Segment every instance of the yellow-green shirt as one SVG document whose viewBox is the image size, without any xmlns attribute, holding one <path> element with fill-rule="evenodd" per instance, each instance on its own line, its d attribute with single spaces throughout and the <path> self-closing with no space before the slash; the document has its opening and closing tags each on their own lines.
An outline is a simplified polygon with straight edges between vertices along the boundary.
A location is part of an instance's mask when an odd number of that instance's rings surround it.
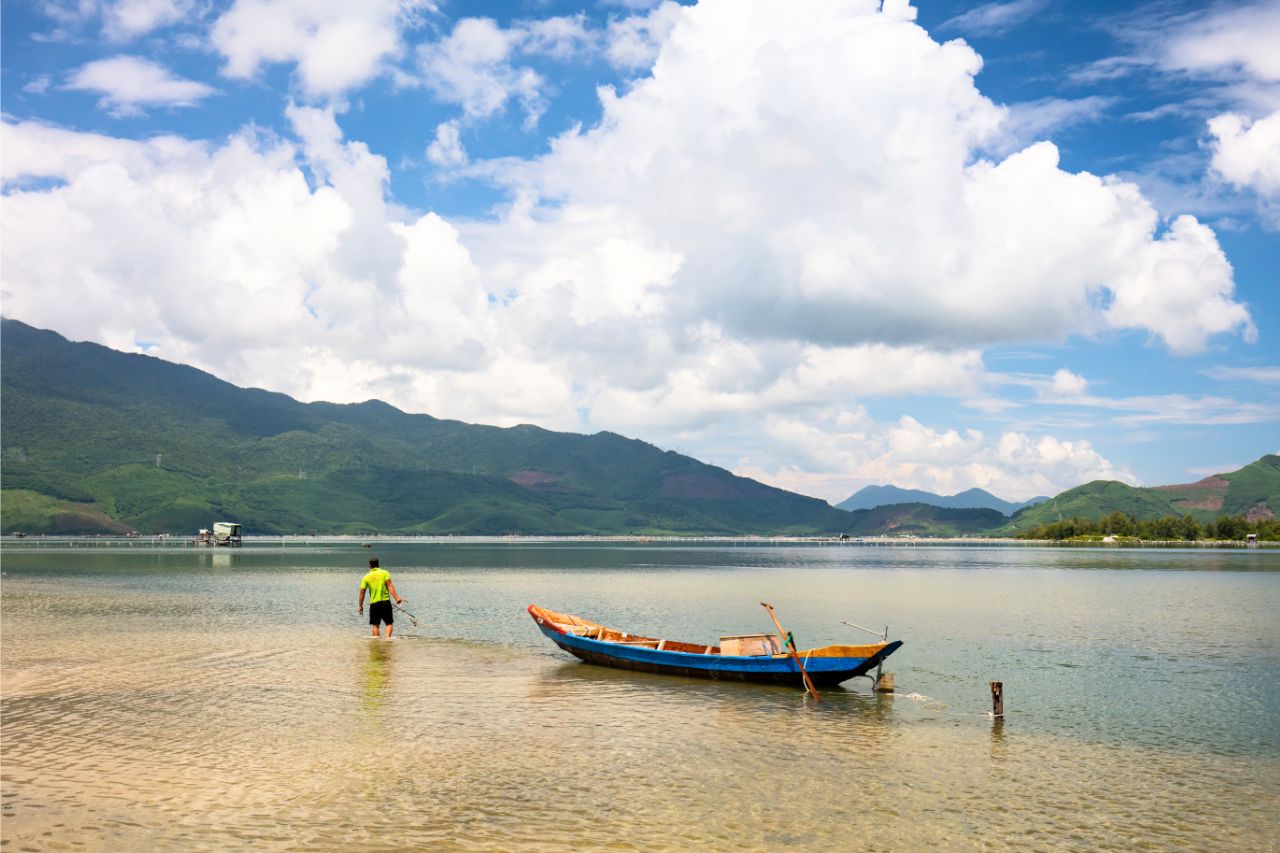
<svg viewBox="0 0 1280 853">
<path fill-rule="evenodd" d="M 390 581 L 390 573 L 380 567 L 369 571 L 363 578 L 361 582 L 361 589 L 368 588 L 370 595 L 370 604 L 381 601 L 389 600 L 390 595 L 386 584 Z"/>
</svg>

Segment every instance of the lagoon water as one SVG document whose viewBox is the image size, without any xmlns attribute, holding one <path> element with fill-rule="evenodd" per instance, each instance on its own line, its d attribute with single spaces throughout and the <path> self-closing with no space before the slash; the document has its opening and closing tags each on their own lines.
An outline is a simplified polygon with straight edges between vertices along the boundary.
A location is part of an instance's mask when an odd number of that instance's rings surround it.
<svg viewBox="0 0 1280 853">
<path fill-rule="evenodd" d="M 18 850 L 654 849 L 1279 850 L 1280 840 L 1280 552 L 920 547 L 460 543 L 350 547 L 249 546 L 236 551 L 5 548 L 1 555 L 0 849 Z M 723 634 L 769 631 L 761 600 L 770 601 L 802 647 L 867 639 L 840 620 L 889 630 L 906 644 L 889 662 L 899 693 L 879 697 L 863 677 L 812 701 L 797 690 L 646 675 L 585 666 L 540 636 L 523 608 L 533 602 L 652 636 L 711 642 Z M 396 642 L 371 641 L 355 610 L 356 585 L 369 554 L 380 556 L 423 628 L 398 620 Z M 991 679 L 1005 683 L 1007 720 L 988 720 Z"/>
</svg>

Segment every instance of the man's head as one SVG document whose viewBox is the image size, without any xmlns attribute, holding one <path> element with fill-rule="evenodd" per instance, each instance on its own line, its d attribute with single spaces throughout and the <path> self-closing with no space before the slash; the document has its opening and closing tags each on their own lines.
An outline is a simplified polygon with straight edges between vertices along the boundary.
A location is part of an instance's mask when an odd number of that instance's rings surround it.
<svg viewBox="0 0 1280 853">
<path fill-rule="evenodd" d="M 369 561 L 369 566 L 371 569 L 380 567 L 380 564 L 378 558 L 371 558 Z"/>
</svg>

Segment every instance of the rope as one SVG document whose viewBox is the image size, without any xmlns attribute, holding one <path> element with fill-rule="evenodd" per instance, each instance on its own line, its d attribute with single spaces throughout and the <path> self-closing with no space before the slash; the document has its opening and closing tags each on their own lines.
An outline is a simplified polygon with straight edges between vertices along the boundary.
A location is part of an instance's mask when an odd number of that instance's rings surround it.
<svg viewBox="0 0 1280 853">
<path fill-rule="evenodd" d="M 923 709 L 950 716 L 963 717 L 979 717 L 991 720 L 995 718 L 993 712 L 988 712 L 980 714 L 954 712 L 947 710 L 947 705 L 931 698 L 918 693 L 900 694 L 895 692 L 882 695 L 919 702 L 935 702 L 942 707 L 928 708 Z"/>
</svg>

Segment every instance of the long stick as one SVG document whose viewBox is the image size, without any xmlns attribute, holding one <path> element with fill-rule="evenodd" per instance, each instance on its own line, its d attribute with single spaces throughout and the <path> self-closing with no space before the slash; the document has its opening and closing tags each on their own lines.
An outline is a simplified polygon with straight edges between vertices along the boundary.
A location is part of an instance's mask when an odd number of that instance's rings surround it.
<svg viewBox="0 0 1280 853">
<path fill-rule="evenodd" d="M 411 624 L 415 627 L 420 627 L 420 626 L 416 618 L 398 604 L 393 604 L 393 607 L 406 615 L 410 620 Z"/>
<path fill-rule="evenodd" d="M 795 648 L 793 643 L 787 643 L 787 634 L 774 613 L 773 607 L 769 603 L 761 602 L 762 606 L 767 610 L 779 632 L 783 641 L 787 646 L 792 658 L 800 669 L 806 688 L 816 701 L 820 698 Z"/>
</svg>

